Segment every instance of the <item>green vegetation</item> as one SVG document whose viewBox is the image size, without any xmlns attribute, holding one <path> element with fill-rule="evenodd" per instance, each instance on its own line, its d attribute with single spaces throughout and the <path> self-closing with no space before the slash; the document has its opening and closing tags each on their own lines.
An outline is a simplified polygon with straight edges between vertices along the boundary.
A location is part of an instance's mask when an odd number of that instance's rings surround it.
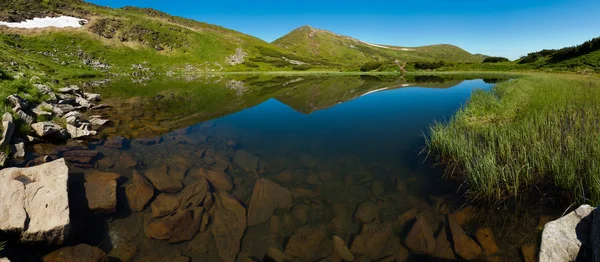
<svg viewBox="0 0 600 262">
<path fill-rule="evenodd" d="M 483 61 L 483 63 L 494 63 L 505 62 L 509 62 L 510 60 L 508 58 L 502 57 L 486 57 Z"/>
<path fill-rule="evenodd" d="M 597 76 L 587 77 L 572 75 L 544 74 L 533 74 L 497 85 L 492 92 L 479 91 L 474 93 L 466 107 L 461 110 L 447 123 L 436 123 L 431 127 L 427 145 L 429 154 L 445 165 L 448 177 L 464 181 L 470 197 L 491 200 L 500 200 L 520 195 L 533 188 L 537 188 L 543 191 L 545 185 L 561 190 L 562 195 L 571 199 L 600 201 L 600 80 Z"/>
</svg>

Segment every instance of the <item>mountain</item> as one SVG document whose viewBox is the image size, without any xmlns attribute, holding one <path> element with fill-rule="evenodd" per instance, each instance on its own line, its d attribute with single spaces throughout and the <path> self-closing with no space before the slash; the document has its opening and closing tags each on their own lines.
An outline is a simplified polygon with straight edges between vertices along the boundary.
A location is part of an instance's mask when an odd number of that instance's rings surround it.
<svg viewBox="0 0 600 262">
<path fill-rule="evenodd" d="M 526 56 L 521 57 L 517 62 L 520 64 L 533 66 L 538 69 L 559 70 L 567 70 L 571 71 L 578 70 L 600 70 L 600 36 L 576 46 L 571 47 L 567 47 L 560 49 L 544 50 L 537 52 L 530 53 Z"/>
<path fill-rule="evenodd" d="M 325 30 L 313 28 L 309 26 L 303 26 L 294 30 L 271 43 L 302 57 L 320 58 L 328 61 L 346 64 L 366 63 L 370 61 L 387 60 L 393 61 L 397 59 L 404 62 L 425 61 L 434 61 L 443 60 L 447 62 L 480 62 L 484 59 L 482 55 L 474 55 L 458 47 L 451 45 L 436 45 L 417 47 L 405 47 L 386 45 L 382 45 L 369 43 L 350 37 L 341 35 Z"/>
<path fill-rule="evenodd" d="M 10 75 L 21 74 L 29 77 L 34 76 L 48 80 L 58 79 L 93 78 L 115 75 L 120 76 L 133 76 L 141 79 L 156 74 L 176 75 L 220 71 L 278 71 L 301 70 L 339 70 L 356 71 L 364 62 L 375 61 L 429 61 L 480 62 L 482 58 L 450 45 L 440 45 L 410 48 L 369 44 L 355 39 L 308 27 L 300 28 L 270 44 L 258 38 L 219 26 L 171 15 L 152 9 L 132 7 L 112 8 L 99 6 L 79 0 L 7 0 L 0 2 L 0 22 L 18 22 L 38 17 L 67 15 L 88 20 L 82 28 L 17 29 L 0 26 L 0 71 Z"/>
</svg>

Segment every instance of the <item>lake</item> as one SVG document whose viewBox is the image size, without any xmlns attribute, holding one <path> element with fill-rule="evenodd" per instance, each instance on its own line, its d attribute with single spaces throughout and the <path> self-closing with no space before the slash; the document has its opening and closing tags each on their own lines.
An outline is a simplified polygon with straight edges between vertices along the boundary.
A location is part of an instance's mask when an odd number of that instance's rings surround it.
<svg viewBox="0 0 600 262">
<path fill-rule="evenodd" d="M 416 254 L 420 244 L 410 239 L 424 237 L 411 231 L 416 219 L 426 221 L 429 234 L 423 232 L 425 240 L 445 234 L 447 215 L 456 218 L 465 232 L 472 237 L 482 228 L 489 228 L 499 246 L 499 252 L 489 258 L 520 261 L 522 244 L 536 243 L 539 220 L 557 215 L 547 205 L 509 204 L 488 205 L 468 202 L 458 183 L 444 180 L 442 170 L 422 152 L 428 127 L 435 121 L 448 121 L 476 89 L 490 90 L 499 79 L 461 79 L 426 76 L 403 78 L 395 76 L 238 76 L 232 77 L 214 76 L 208 78 L 134 84 L 124 81 L 96 88 L 113 107 L 101 112 L 114 123 L 103 131 L 103 140 L 90 142 L 88 146 L 100 153 L 91 161 L 74 160 L 71 198 L 73 233 L 69 244 L 86 243 L 99 247 L 112 256 L 123 258 L 134 256 L 133 261 L 230 261 L 262 261 L 267 253 L 272 257 L 282 252 L 292 260 L 336 261 L 334 235 L 345 242 L 358 261 L 402 261 L 401 256 L 416 260 L 437 258 Z M 93 170 L 120 173 L 117 211 L 106 216 L 88 212 L 84 190 L 75 178 Z M 135 172 L 148 178 L 157 189 L 143 211 L 132 211 L 129 204 L 136 195 L 126 192 Z M 457 257 L 449 246 L 436 251 L 436 256 Z"/>
</svg>

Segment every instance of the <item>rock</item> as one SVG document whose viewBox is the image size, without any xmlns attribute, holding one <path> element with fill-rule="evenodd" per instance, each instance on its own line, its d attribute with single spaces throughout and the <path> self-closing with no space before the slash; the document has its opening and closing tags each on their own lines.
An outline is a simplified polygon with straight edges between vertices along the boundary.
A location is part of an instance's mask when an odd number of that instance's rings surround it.
<svg viewBox="0 0 600 262">
<path fill-rule="evenodd" d="M 539 262 L 550 261 L 575 261 L 581 249 L 582 245 L 589 245 L 591 226 L 591 215 L 595 208 L 588 205 L 583 205 L 563 217 L 546 224 L 543 229 L 539 256 Z"/>
<path fill-rule="evenodd" d="M 112 149 L 118 149 L 116 150 L 122 149 L 124 145 L 125 139 L 123 136 L 113 136 L 115 137 L 111 137 L 104 142 L 104 147 Z"/>
<path fill-rule="evenodd" d="M 187 209 L 189 210 L 179 210 L 172 215 L 157 219 L 150 219 L 150 221 L 146 221 L 144 228 L 144 233 L 146 237 L 155 239 L 164 240 L 170 240 L 175 237 L 178 238 L 176 242 L 181 242 L 181 233 L 189 229 L 192 225 L 194 221 L 194 211 Z M 191 240 L 198 230 L 200 224 L 198 223 L 195 231 L 193 235 L 187 240 Z"/>
<path fill-rule="evenodd" d="M 207 232 L 203 232 L 196 235 L 193 240 L 189 242 L 187 249 L 188 252 L 196 253 L 201 254 L 206 254 L 216 250 L 215 242 L 213 237 L 212 236 L 211 232 L 205 231 Z"/>
<path fill-rule="evenodd" d="M 356 219 L 363 223 L 369 223 L 373 221 L 377 218 L 379 210 L 376 204 L 371 202 L 365 202 L 360 205 L 357 210 L 354 216 Z"/>
<path fill-rule="evenodd" d="M 117 199 L 117 181 L 120 177 L 120 174 L 105 172 L 90 172 L 85 175 L 85 181 L 84 185 L 89 209 L 98 213 L 109 214 L 116 211 Z"/>
<path fill-rule="evenodd" d="M 315 198 L 321 195 L 320 194 L 320 193 L 309 189 L 303 188 L 297 188 L 290 190 L 292 194 L 293 198 L 297 199 L 298 198 Z"/>
<path fill-rule="evenodd" d="M 139 162 L 139 161 L 130 154 L 126 152 L 122 152 L 119 157 L 118 161 L 119 165 L 124 167 L 127 168 L 132 168 L 138 166 Z"/>
<path fill-rule="evenodd" d="M 94 105 L 91 102 L 86 99 L 82 97 L 76 97 L 75 100 L 76 103 L 82 107 L 89 109 Z"/>
<path fill-rule="evenodd" d="M 320 182 L 319 178 L 317 174 L 312 173 L 312 174 L 307 177 L 306 179 L 306 183 L 311 185 L 315 185 L 320 184 Z"/>
<path fill-rule="evenodd" d="M 249 172 L 256 171 L 258 168 L 259 162 L 259 158 L 245 150 L 237 150 L 234 158 L 233 161 L 236 165 Z"/>
<path fill-rule="evenodd" d="M 102 116 L 94 115 L 92 116 L 90 116 L 89 119 L 90 124 L 95 127 L 100 127 L 105 125 L 111 120 L 103 119 L 100 117 Z"/>
<path fill-rule="evenodd" d="M 432 254 L 433 257 L 441 259 L 451 260 L 455 260 L 456 258 L 447 234 L 445 227 L 444 226 L 438 235 L 435 240 L 435 248 L 433 253 Z"/>
<path fill-rule="evenodd" d="M 109 260 L 108 255 L 98 248 L 85 244 L 80 244 L 76 246 L 65 247 L 51 253 L 43 257 L 43 262 L 66 262 L 70 261 L 87 262 L 108 262 Z"/>
<path fill-rule="evenodd" d="M 251 226 L 260 224 L 266 222 L 273 214 L 277 208 L 287 208 L 291 206 L 292 202 L 292 195 L 290 191 L 267 179 L 261 178 L 255 183 L 248 209 L 248 225 Z"/>
<path fill-rule="evenodd" d="M 264 261 L 267 261 L 284 262 L 291 261 L 291 259 L 278 249 L 270 247 L 267 251 L 266 257 L 269 258 Z"/>
<path fill-rule="evenodd" d="M 201 177 L 207 179 L 216 190 L 230 192 L 233 188 L 233 182 L 230 176 L 223 172 L 216 171 L 210 170 L 203 168 L 198 169 L 190 170 L 190 174 L 195 177 Z"/>
<path fill-rule="evenodd" d="M 148 169 L 145 173 L 146 176 L 159 191 L 169 193 L 175 193 L 179 191 L 183 188 L 183 184 L 179 181 L 175 179 L 168 174 L 168 169 L 166 165 L 155 168 Z"/>
<path fill-rule="evenodd" d="M 372 259 L 377 259 L 384 248 L 388 239 L 392 236 L 393 232 L 393 228 L 392 224 L 388 222 L 389 223 L 376 223 L 364 224 L 362 229 L 359 235 L 355 237 L 350 249 L 353 254 L 358 254 L 366 256 Z"/>
<path fill-rule="evenodd" d="M 21 241 L 26 243 L 37 242 L 44 242 L 52 244 L 61 244 L 65 239 L 70 223 L 67 184 L 69 170 L 63 158 L 49 163 L 38 166 L 26 168 L 9 168 L 0 170 L 0 199 L 4 200 L 0 202 L 0 231 L 21 233 Z"/>
<path fill-rule="evenodd" d="M 295 231 L 293 235 L 289 239 L 284 251 L 284 254 L 290 258 L 295 261 L 312 261 L 314 255 L 317 251 L 322 241 L 326 238 L 327 234 L 325 227 L 323 225 L 319 226 L 304 226 Z"/>
<path fill-rule="evenodd" d="M 76 111 L 72 111 L 70 112 L 65 114 L 62 118 L 64 118 L 68 124 L 76 126 L 79 126 L 82 116 L 80 112 Z"/>
<path fill-rule="evenodd" d="M 48 121 L 44 122 L 41 122 L 35 123 L 31 125 L 32 129 L 36 132 L 37 136 L 43 138 L 48 139 L 52 139 L 63 140 L 68 138 L 68 134 L 66 130 L 60 126 L 52 122 Z"/>
<path fill-rule="evenodd" d="M 202 221 L 203 223 L 204 208 L 201 207 L 193 209 L 193 216 L 191 224 L 187 227 L 176 228 L 173 235 L 168 241 L 173 244 L 192 240 L 199 231 Z"/>
<path fill-rule="evenodd" d="M 83 125 L 79 128 L 74 126 L 70 124 L 67 124 L 67 131 L 72 139 L 78 139 L 96 135 L 98 133 L 97 132 L 92 130 L 92 131 L 89 130 L 87 125 Z"/>
<path fill-rule="evenodd" d="M 219 256 L 226 262 L 234 262 L 240 250 L 240 242 L 241 240 L 247 225 L 246 220 L 246 209 L 232 196 L 224 192 L 219 192 L 215 210 L 213 223 L 211 228 L 211 232 L 215 240 Z"/>
<path fill-rule="evenodd" d="M 209 189 L 208 183 L 205 179 L 201 178 L 188 186 L 180 192 L 176 194 L 161 194 L 151 203 L 152 215 L 155 217 L 160 217 L 171 213 L 177 209 L 184 209 L 190 207 L 194 208 L 200 205 L 203 201 Z"/>
<path fill-rule="evenodd" d="M 0 148 L 6 148 L 11 140 L 15 129 L 15 127 L 12 115 L 10 113 L 6 113 L 3 115 L 2 122 L 2 137 L 0 141 Z"/>
<path fill-rule="evenodd" d="M 385 192 L 385 188 L 384 183 L 380 180 L 374 180 L 372 186 L 372 193 L 374 197 L 381 197 Z"/>
<path fill-rule="evenodd" d="M 59 88 L 58 91 L 58 92 L 64 94 L 76 94 L 80 92 L 80 88 L 76 86 L 70 86 L 68 87 Z"/>
<path fill-rule="evenodd" d="M 452 238 L 453 245 L 455 253 L 464 259 L 468 260 L 472 260 L 478 257 L 482 252 L 481 248 L 471 237 L 467 236 L 459 224 L 451 217 L 449 217 L 448 222 L 449 227 Z"/>
<path fill-rule="evenodd" d="M 310 206 L 309 206 L 305 204 L 302 204 L 295 206 L 292 211 L 293 216 L 294 216 L 300 225 L 304 225 L 308 223 L 309 216 Z"/>
<path fill-rule="evenodd" d="M 449 215 L 449 217 L 453 220 L 460 226 L 464 226 L 465 224 L 473 219 L 476 213 L 475 207 L 471 206 L 467 206 Z"/>
<path fill-rule="evenodd" d="M 410 254 L 408 250 L 405 247 L 401 246 L 400 246 L 399 250 L 395 258 L 395 261 L 398 262 L 404 262 L 408 261 Z"/>
<path fill-rule="evenodd" d="M 48 121 L 52 118 L 55 108 L 55 107 L 47 103 L 43 102 L 42 102 L 31 111 L 36 115 L 38 119 L 42 119 L 46 121 Z"/>
<path fill-rule="evenodd" d="M 27 110 L 29 106 L 29 104 L 27 100 L 23 98 L 16 94 L 14 94 L 7 97 L 7 99 L 12 107 L 13 112 L 16 112 L 20 110 Z"/>
<path fill-rule="evenodd" d="M 333 236 L 333 240 L 335 249 L 335 252 L 345 261 L 352 261 L 354 260 L 354 256 L 350 251 L 347 246 L 344 240 L 337 236 Z"/>
<path fill-rule="evenodd" d="M 287 183 L 291 182 L 293 179 L 292 173 L 288 170 L 284 170 L 286 171 L 283 171 L 276 176 L 275 179 L 280 182 Z"/>
<path fill-rule="evenodd" d="M 492 229 L 489 227 L 482 227 L 477 230 L 475 234 L 475 238 L 479 244 L 482 248 L 484 253 L 486 256 L 490 256 L 495 254 L 499 252 L 499 248 L 496 242 Z"/>
<path fill-rule="evenodd" d="M 434 237 L 433 232 L 425 217 L 421 215 L 419 215 L 407 236 L 405 240 L 406 247 L 413 253 L 418 254 L 423 254 L 428 255 L 432 254 L 435 250 L 435 246 L 436 242 Z"/>
<path fill-rule="evenodd" d="M 126 187 L 126 195 L 128 200 L 129 206 L 132 211 L 143 211 L 145 207 L 149 200 L 153 197 L 154 193 L 154 188 L 150 182 L 141 174 L 134 170 L 133 172 L 132 183 Z"/>
<path fill-rule="evenodd" d="M 130 262 L 134 259 L 138 252 L 138 250 L 136 246 L 132 244 L 123 244 L 118 247 L 111 250 L 109 254 L 108 255 L 109 257 L 122 262 Z"/>
<path fill-rule="evenodd" d="M 11 145 L 11 149 L 12 157 L 15 158 L 24 158 L 26 153 L 25 150 L 25 143 L 23 142 L 22 142 L 15 144 Z"/>
<path fill-rule="evenodd" d="M 523 261 L 526 262 L 535 262 L 537 261 L 536 250 L 536 245 L 534 244 L 527 244 L 522 246 L 521 247 L 521 252 L 523 257 Z M 562 260 L 551 260 L 554 261 L 564 261 Z M 569 261 L 575 261 L 573 260 L 566 260 Z"/>
<path fill-rule="evenodd" d="M 18 117 L 23 123 L 28 124 L 30 125 L 34 123 L 35 121 L 34 117 L 33 117 L 21 110 L 17 110 L 16 113 Z"/>
<path fill-rule="evenodd" d="M 0 258 L 0 262 L 12 262 L 7 258 Z"/>
<path fill-rule="evenodd" d="M 94 93 L 90 93 L 84 92 L 83 95 L 84 98 L 90 101 L 96 102 L 101 100 L 101 95 L 99 94 Z"/>
<path fill-rule="evenodd" d="M 46 85 L 40 84 L 33 84 L 33 86 L 40 92 L 38 93 L 44 94 L 48 94 L 53 93 L 51 88 Z"/>
</svg>

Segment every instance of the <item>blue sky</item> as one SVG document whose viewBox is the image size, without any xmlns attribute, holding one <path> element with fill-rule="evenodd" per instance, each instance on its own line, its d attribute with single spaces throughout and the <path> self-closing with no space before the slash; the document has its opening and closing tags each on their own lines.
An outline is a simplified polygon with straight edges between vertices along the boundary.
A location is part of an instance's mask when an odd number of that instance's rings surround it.
<svg viewBox="0 0 600 262">
<path fill-rule="evenodd" d="M 600 1 L 596 0 L 450 0 L 412 0 L 331 1 L 319 0 L 285 1 L 219 0 L 215 1 L 179 0 L 87 0 L 95 4 L 114 7 L 133 6 L 154 8 L 168 13 L 218 25 L 258 37 L 269 42 L 302 25 L 309 25 L 374 43 L 404 46 L 417 46 L 444 43 L 456 45 L 472 53 L 502 56 L 515 59 L 529 52 L 575 45 L 600 35 Z"/>
</svg>

